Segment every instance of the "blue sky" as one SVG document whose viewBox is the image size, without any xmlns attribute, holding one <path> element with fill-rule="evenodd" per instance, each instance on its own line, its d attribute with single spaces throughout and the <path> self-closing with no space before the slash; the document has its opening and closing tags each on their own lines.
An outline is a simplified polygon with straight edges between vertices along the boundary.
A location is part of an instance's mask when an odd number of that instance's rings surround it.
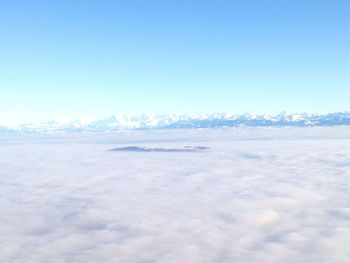
<svg viewBox="0 0 350 263">
<path fill-rule="evenodd" d="M 307 111 L 320 113 L 350 110 L 350 5 L 349 1 L 296 0 L 254 1 L 183 0 L 153 1 L 15 1 L 5 0 L 0 2 L 0 122 L 21 122 L 64 118 L 73 119 L 81 117 L 99 118 L 113 114 L 161 113 L 202 114 L 217 112 L 242 113 L 276 113 L 284 110 L 300 112 Z"/>
</svg>

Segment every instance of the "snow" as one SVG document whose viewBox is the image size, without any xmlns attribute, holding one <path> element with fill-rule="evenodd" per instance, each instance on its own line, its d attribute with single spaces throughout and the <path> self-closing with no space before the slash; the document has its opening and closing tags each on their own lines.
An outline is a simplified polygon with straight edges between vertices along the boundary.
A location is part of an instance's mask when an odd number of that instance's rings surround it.
<svg viewBox="0 0 350 263">
<path fill-rule="evenodd" d="M 151 115 L 143 114 L 139 116 L 114 115 L 104 119 L 90 121 L 86 118 L 79 120 L 70 121 L 64 120 L 22 124 L 15 126 L 4 126 L 6 129 L 21 132 L 56 132 L 89 131 L 108 132 L 117 130 L 134 129 L 160 129 L 177 127 L 178 128 L 187 128 L 200 126 L 202 128 L 239 127 L 286 126 L 292 126 L 296 125 L 301 126 L 319 126 L 350 125 L 350 113 L 336 113 L 323 115 L 319 115 L 306 113 L 297 113 L 283 112 L 277 115 L 259 115 L 248 113 L 241 115 L 221 113 L 206 115 Z"/>
</svg>

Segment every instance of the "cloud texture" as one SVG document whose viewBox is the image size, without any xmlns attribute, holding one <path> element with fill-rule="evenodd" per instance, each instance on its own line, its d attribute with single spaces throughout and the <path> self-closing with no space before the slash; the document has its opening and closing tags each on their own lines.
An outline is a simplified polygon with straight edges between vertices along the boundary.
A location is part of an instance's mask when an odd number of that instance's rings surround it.
<svg viewBox="0 0 350 263">
<path fill-rule="evenodd" d="M 99 135 L 60 135 L 48 137 L 22 138 L 5 138 L 0 146 L 0 262 L 32 263 L 93 262 L 305 262 L 350 262 L 350 224 L 350 128 L 325 128 L 214 130 L 141 132 Z M 189 145 L 210 147 L 207 151 L 172 152 L 142 151 L 138 152 L 110 151 L 111 149 L 130 145 L 150 149 L 181 149 Z"/>
</svg>

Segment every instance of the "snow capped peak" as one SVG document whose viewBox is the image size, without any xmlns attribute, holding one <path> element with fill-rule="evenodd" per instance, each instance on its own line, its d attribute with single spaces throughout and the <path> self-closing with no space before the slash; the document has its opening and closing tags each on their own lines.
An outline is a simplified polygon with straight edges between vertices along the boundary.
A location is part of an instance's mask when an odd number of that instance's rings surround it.
<svg viewBox="0 0 350 263">
<path fill-rule="evenodd" d="M 216 113 L 208 115 L 179 115 L 173 114 L 155 115 L 143 114 L 138 116 L 114 115 L 102 119 L 94 120 L 84 118 L 72 121 L 62 120 L 20 124 L 15 126 L 8 126 L 4 125 L 0 126 L 0 133 L 9 132 L 31 133 L 40 132 L 80 132 L 84 131 L 103 132 L 130 129 L 169 129 L 202 128 L 235 127 L 240 127 L 244 126 L 249 127 L 292 126 L 323 126 L 346 125 L 350 125 L 350 112 L 346 112 L 332 113 L 323 115 L 306 113 L 294 113 L 285 111 L 275 115 L 258 115 L 247 113 L 240 115 L 221 113 Z"/>
</svg>

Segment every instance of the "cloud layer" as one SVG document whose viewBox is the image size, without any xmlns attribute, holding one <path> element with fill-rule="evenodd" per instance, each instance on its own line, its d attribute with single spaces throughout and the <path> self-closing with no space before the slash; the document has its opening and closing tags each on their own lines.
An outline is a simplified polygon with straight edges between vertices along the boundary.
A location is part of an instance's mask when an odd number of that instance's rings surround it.
<svg viewBox="0 0 350 263">
<path fill-rule="evenodd" d="M 0 145 L 0 262 L 32 263 L 91 262 L 315 262 L 350 262 L 350 222 L 350 128 L 340 128 L 213 130 L 144 132 L 121 134 L 68 136 L 31 138 L 9 138 Z M 133 144 L 141 149 L 183 149 L 187 145 L 202 145 L 211 148 L 207 151 L 182 152 L 150 151 L 133 152 L 109 150 Z"/>
</svg>

